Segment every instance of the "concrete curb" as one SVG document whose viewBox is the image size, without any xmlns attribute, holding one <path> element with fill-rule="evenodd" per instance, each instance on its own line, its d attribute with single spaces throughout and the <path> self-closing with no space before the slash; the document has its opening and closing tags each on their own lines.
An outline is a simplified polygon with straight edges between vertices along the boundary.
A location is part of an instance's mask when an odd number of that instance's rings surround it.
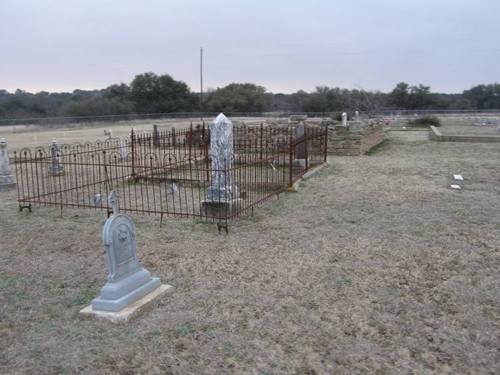
<svg viewBox="0 0 500 375">
<path fill-rule="evenodd" d="M 444 135 L 434 126 L 430 126 L 430 139 L 435 141 L 446 142 L 460 142 L 483 143 L 495 143 L 500 142 L 500 136 L 496 136 L 472 135 Z"/>
</svg>

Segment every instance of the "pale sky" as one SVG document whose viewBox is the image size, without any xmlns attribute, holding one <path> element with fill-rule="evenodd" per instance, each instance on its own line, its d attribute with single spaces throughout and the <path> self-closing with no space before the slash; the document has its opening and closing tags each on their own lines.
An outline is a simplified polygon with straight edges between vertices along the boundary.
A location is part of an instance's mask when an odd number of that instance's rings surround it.
<svg viewBox="0 0 500 375">
<path fill-rule="evenodd" d="M 158 74 L 167 73 L 187 83 L 193 91 L 199 91 L 199 47 L 204 47 L 205 88 L 221 87 L 232 82 L 252 82 L 266 87 L 269 91 L 289 93 L 302 89 L 310 92 L 318 85 L 389 91 L 400 81 L 430 85 L 434 92 L 460 92 L 476 84 L 500 82 L 500 0 L 244 0 L 142 0 L 0 0 L 0 88 L 12 91 L 19 88 L 32 92 L 103 88 L 113 83 L 130 82 L 136 74 L 152 71 Z"/>
</svg>

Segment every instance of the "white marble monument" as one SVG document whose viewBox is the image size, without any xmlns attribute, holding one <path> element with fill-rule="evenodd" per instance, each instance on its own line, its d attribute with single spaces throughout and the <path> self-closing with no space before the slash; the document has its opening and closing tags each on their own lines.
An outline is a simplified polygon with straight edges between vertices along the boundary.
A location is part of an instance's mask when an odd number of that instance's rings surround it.
<svg viewBox="0 0 500 375">
<path fill-rule="evenodd" d="M 205 203 L 209 202 L 218 203 L 227 203 L 239 198 L 238 188 L 233 183 L 231 173 L 231 169 L 234 163 L 233 142 L 233 124 L 224 114 L 220 113 L 213 122 L 209 125 L 210 133 L 210 152 L 212 167 L 211 183 L 207 191 Z"/>
<path fill-rule="evenodd" d="M 343 126 L 347 127 L 348 125 L 348 117 L 346 112 L 343 112 L 342 115 L 342 126 Z"/>
<path fill-rule="evenodd" d="M 109 205 L 112 207 L 113 213 L 105 222 L 103 230 L 103 243 L 107 256 L 108 279 L 99 296 L 92 301 L 91 305 L 82 310 L 81 314 L 92 314 L 115 321 L 125 320 L 138 309 L 156 297 L 172 287 L 168 285 L 162 285 L 159 278 L 151 276 L 150 272 L 145 269 L 138 260 L 136 252 L 136 234 L 135 227 L 131 219 L 126 215 L 119 213 L 116 193 L 112 192 L 108 198 Z"/>
<path fill-rule="evenodd" d="M 355 121 L 358 125 L 360 122 L 360 116 L 359 111 L 356 110 L 355 113 Z"/>
<path fill-rule="evenodd" d="M 5 138 L 0 138 L 0 190 L 10 188 L 16 185 L 15 180 L 11 172 L 10 163 L 7 148 L 7 143 Z"/>
</svg>

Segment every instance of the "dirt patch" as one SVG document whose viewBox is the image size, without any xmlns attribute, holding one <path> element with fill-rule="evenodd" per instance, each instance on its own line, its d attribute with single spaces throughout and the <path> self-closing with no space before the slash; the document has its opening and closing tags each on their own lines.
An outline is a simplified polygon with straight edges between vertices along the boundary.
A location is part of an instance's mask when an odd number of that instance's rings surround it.
<svg viewBox="0 0 500 375">
<path fill-rule="evenodd" d="M 160 230 L 156 217 L 136 216 L 139 258 L 150 271 L 175 287 L 175 292 L 160 299 L 153 310 L 127 325 L 116 326 L 105 322 L 80 320 L 77 312 L 96 296 L 106 277 L 104 251 L 99 241 L 104 218 L 100 212 L 68 210 L 60 218 L 58 209 L 35 209 L 32 214 L 16 212 L 15 192 L 0 192 L 0 231 L 2 256 L 0 260 L 0 372 L 41 374 L 64 373 L 143 374 L 168 373 L 254 373 L 258 374 L 305 373 L 500 373 L 500 286 L 498 275 L 500 264 L 499 146 L 490 144 L 453 144 L 405 139 L 406 133 L 389 132 L 390 141 L 381 151 L 369 156 L 329 158 L 330 166 L 302 184 L 299 192 L 282 195 L 231 227 L 229 236 L 218 235 L 215 226 L 194 221 L 168 220 Z M 466 181 L 461 193 L 448 189 L 452 173 L 461 173 Z"/>
</svg>

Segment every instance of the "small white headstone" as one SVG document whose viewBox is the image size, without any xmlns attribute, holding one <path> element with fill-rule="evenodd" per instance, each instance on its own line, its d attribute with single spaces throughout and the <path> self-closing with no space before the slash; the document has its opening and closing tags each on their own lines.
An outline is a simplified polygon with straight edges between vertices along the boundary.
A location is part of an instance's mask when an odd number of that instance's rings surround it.
<svg viewBox="0 0 500 375">
<path fill-rule="evenodd" d="M 347 122 L 348 117 L 346 112 L 343 112 L 342 115 L 342 125 L 346 127 L 348 126 L 348 122 Z"/>
<path fill-rule="evenodd" d="M 453 176 L 456 181 L 462 181 L 464 180 L 462 176 L 463 175 L 458 174 L 454 174 Z"/>
</svg>

